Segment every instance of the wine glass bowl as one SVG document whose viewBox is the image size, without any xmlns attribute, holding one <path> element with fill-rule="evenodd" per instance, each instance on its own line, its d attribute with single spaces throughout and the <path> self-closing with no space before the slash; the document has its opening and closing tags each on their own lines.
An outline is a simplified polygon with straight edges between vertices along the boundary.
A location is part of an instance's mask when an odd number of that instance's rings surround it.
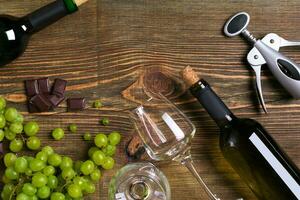
<svg viewBox="0 0 300 200">
<path fill-rule="evenodd" d="M 148 99 L 147 106 L 139 106 L 131 112 L 131 118 L 136 129 L 140 137 L 149 156 L 154 160 L 174 160 L 186 166 L 195 177 L 212 200 L 220 200 L 211 191 L 200 176 L 195 168 L 192 160 L 190 151 L 191 147 L 191 141 L 195 134 L 196 129 L 192 122 L 188 119 L 184 113 L 180 111 L 177 107 L 164 96 L 159 93 L 154 96 Z"/>
<path fill-rule="evenodd" d="M 160 109 L 153 109 L 150 107 L 139 106 L 133 111 L 135 114 L 133 118 L 135 122 L 135 126 L 140 136 L 143 141 L 145 148 L 150 157 L 155 160 L 177 160 L 181 155 L 190 150 L 190 143 L 196 131 L 195 127 L 187 117 L 173 104 L 167 99 L 164 96 L 160 95 L 161 99 L 167 103 L 167 107 Z"/>
</svg>

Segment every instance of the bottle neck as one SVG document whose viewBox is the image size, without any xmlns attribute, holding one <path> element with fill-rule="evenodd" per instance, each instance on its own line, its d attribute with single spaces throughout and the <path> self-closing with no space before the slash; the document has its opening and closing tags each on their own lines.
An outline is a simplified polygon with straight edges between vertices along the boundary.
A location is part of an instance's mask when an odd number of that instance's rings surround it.
<svg viewBox="0 0 300 200">
<path fill-rule="evenodd" d="M 190 88 L 191 93 L 195 96 L 205 109 L 220 128 L 224 128 L 224 127 L 229 125 L 236 117 L 234 115 L 224 103 L 211 88 L 208 83 L 204 80 L 201 79 L 195 84 Z"/>
<path fill-rule="evenodd" d="M 32 34 L 33 33 L 37 32 L 42 29 L 50 25 L 65 16 L 74 12 L 78 10 L 77 6 L 73 0 L 57 0 L 53 2 L 29 14 L 22 19 L 23 20 L 28 21 L 30 25 L 28 28 L 27 32 Z"/>
</svg>

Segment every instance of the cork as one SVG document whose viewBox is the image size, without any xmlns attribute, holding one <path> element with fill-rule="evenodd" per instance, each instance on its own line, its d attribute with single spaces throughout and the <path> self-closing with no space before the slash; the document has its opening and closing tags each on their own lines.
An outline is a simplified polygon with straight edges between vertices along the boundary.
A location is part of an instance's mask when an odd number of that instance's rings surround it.
<svg viewBox="0 0 300 200">
<path fill-rule="evenodd" d="M 190 87 L 199 81 L 200 79 L 199 77 L 193 69 L 189 66 L 187 66 L 182 72 L 182 76 L 184 80 L 188 87 Z"/>
<path fill-rule="evenodd" d="M 83 4 L 87 2 L 89 0 L 74 0 L 75 3 L 78 7 Z"/>
</svg>

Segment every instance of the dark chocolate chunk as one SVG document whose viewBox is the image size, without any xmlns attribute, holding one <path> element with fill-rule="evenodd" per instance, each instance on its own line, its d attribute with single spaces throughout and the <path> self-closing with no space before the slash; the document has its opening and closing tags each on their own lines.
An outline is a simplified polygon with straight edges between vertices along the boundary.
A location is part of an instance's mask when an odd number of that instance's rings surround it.
<svg viewBox="0 0 300 200">
<path fill-rule="evenodd" d="M 46 112 L 51 110 L 52 106 L 51 102 L 43 95 L 41 94 L 39 94 L 35 96 L 30 99 L 30 103 L 31 103 L 35 106 L 37 107 L 40 112 Z"/>
<path fill-rule="evenodd" d="M 54 107 L 56 107 L 66 98 L 64 96 L 50 95 L 49 98 L 48 98 L 51 103 Z"/>
<path fill-rule="evenodd" d="M 47 94 L 50 93 L 49 78 L 42 78 L 37 80 L 38 84 L 38 89 L 39 93 L 43 94 Z"/>
<path fill-rule="evenodd" d="M 38 94 L 38 91 L 37 80 L 26 80 L 25 83 L 26 94 L 28 97 L 32 97 Z"/>
<path fill-rule="evenodd" d="M 67 100 L 68 106 L 68 110 L 71 111 L 83 110 L 85 107 L 85 98 L 70 98 Z"/>
<path fill-rule="evenodd" d="M 29 101 L 28 104 L 28 109 L 30 113 L 38 113 L 39 111 L 37 107 L 32 103 Z"/>
<path fill-rule="evenodd" d="M 62 96 L 64 96 L 65 91 L 67 83 L 67 81 L 62 79 L 55 79 L 55 80 L 52 92 L 53 95 Z"/>
</svg>

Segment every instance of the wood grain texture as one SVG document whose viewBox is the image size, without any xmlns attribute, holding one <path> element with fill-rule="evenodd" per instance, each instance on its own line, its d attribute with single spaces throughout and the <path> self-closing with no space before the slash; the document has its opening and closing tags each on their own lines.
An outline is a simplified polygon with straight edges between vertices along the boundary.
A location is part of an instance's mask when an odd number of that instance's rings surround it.
<svg viewBox="0 0 300 200">
<path fill-rule="evenodd" d="M 101 132 L 120 131 L 124 138 L 116 157 L 117 163 L 115 169 L 105 172 L 95 195 L 86 199 L 106 200 L 109 181 L 113 174 L 127 162 L 124 150 L 126 142 L 134 133 L 127 111 L 137 106 L 139 93 L 125 90 L 130 86 L 144 73 L 150 69 L 163 67 L 171 75 L 180 81 L 179 72 L 187 65 L 194 67 L 199 74 L 208 81 L 227 104 L 239 117 L 250 117 L 258 120 L 265 126 L 296 164 L 300 167 L 299 143 L 300 139 L 300 101 L 291 99 L 265 67 L 263 75 L 263 90 L 269 114 L 265 116 L 259 107 L 255 92 L 252 72 L 245 59 L 250 47 L 241 37 L 227 38 L 222 33 L 223 26 L 227 18 L 238 11 L 248 11 L 251 16 L 249 29 L 259 38 L 272 31 L 287 39 L 299 39 L 300 4 L 299 0 L 255 0 L 249 1 L 201 0 L 91 0 L 81 7 L 80 11 L 61 20 L 57 23 L 34 35 L 24 55 L 9 65 L 0 69 L 0 93 L 8 98 L 11 105 L 18 107 L 28 119 L 36 119 L 41 125 L 40 136 L 45 144 L 51 144 L 61 153 L 65 153 L 76 159 L 85 158 L 88 145 L 81 140 L 80 135 L 68 134 L 63 141 L 55 142 L 48 136 L 54 127 L 64 127 L 73 122 L 78 124 L 80 133 L 90 131 L 94 134 Z M 198 129 L 192 144 L 192 154 L 200 173 L 208 184 L 224 200 L 236 199 L 240 197 L 251 200 L 256 198 L 222 157 L 218 145 L 218 132 L 217 127 L 191 95 L 179 88 L 170 97 L 191 119 Z M 69 80 L 67 96 L 85 96 L 91 102 L 96 99 L 102 99 L 105 105 L 100 111 L 89 108 L 83 112 L 75 113 L 65 113 L 65 103 L 54 113 L 28 115 L 26 111 L 23 80 L 45 76 Z M 208 199 L 188 170 L 176 163 L 165 162 L 157 164 L 165 173 L 169 179 L 172 191 L 172 200 L 185 200 Z M 52 0 L 16 1 L 0 0 L 0 13 L 22 16 L 47 3 Z M 296 47 L 282 50 L 300 64 L 300 48 Z M 103 117 L 110 117 L 111 125 L 107 127 L 100 126 L 98 122 Z"/>
</svg>

